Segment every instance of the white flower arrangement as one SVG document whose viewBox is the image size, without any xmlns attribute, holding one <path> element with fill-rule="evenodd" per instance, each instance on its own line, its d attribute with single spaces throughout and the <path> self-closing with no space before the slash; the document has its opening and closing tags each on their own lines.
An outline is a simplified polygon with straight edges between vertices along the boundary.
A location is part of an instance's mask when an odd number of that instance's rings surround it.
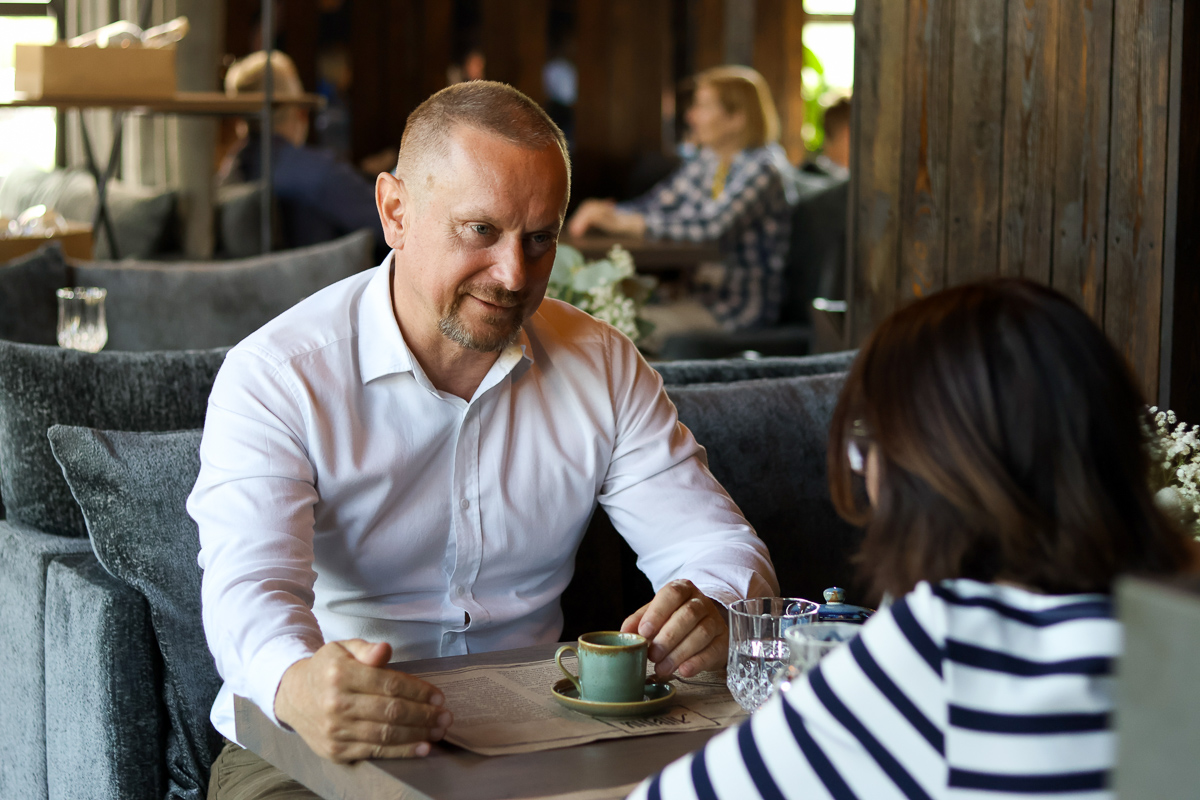
<svg viewBox="0 0 1200 800">
<path fill-rule="evenodd" d="M 632 255 L 619 245 L 614 245 L 604 259 L 587 262 L 578 249 L 560 243 L 547 290 L 547 296 L 564 301 L 615 327 L 635 342 L 650 332 L 652 324 L 640 317 L 640 310 L 657 283 L 654 278 L 636 274 Z"/>
<path fill-rule="evenodd" d="M 1149 407 L 1155 427 L 1153 431 L 1143 422 L 1151 463 L 1151 481 L 1155 502 L 1162 510 L 1178 519 L 1200 539 L 1200 425 L 1191 426 L 1179 421 L 1173 411 Z"/>
</svg>

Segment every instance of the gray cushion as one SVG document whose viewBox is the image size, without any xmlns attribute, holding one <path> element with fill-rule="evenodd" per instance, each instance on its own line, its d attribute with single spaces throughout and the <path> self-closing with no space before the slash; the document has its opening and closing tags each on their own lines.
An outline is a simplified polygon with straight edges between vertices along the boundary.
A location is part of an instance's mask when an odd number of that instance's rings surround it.
<svg viewBox="0 0 1200 800">
<path fill-rule="evenodd" d="M 57 304 L 55 293 L 57 289 L 69 285 L 68 270 L 59 243 L 50 243 L 34 252 L 0 265 L 0 339 L 36 344 L 56 345 Z"/>
<path fill-rule="evenodd" d="M 109 335 L 107 350 L 140 351 L 232 346 L 284 311 L 319 290 L 371 266 L 373 239 L 369 232 L 357 232 L 332 242 L 248 259 L 219 262 L 94 262 L 77 265 L 74 272 L 75 284 L 107 288 L 106 312 Z"/>
<path fill-rule="evenodd" d="M 110 429 L 154 431 L 201 427 L 212 385 L 226 349 L 145 353 L 102 352 L 94 354 L 37 345 L 27 345 L 0 340 L 0 489 L 9 519 L 52 533 L 69 536 L 86 536 L 85 524 L 51 452 L 45 433 L 53 424 L 68 424 Z"/>
<path fill-rule="evenodd" d="M 220 746 L 220 738 L 209 722 L 209 713 L 221 683 L 206 643 L 201 618 L 201 571 L 197 564 L 199 541 L 197 527 L 186 511 L 186 501 L 199 473 L 200 430 L 159 433 L 115 432 L 57 425 L 48 431 L 54 453 L 84 514 L 94 550 L 102 566 L 115 577 L 142 593 L 149 604 L 152 623 L 163 665 L 164 698 L 170 723 L 166 744 L 167 777 L 170 796 L 204 800 L 210 767 Z"/>
<path fill-rule="evenodd" d="M 45 750 L 48 796 L 52 798 L 96 798 L 104 800 L 162 800 L 165 787 L 165 762 L 161 750 L 167 728 L 155 688 L 161 682 L 158 653 L 145 598 L 139 592 L 107 573 L 90 551 L 85 555 L 62 556 L 49 566 L 46 583 Z"/>
<path fill-rule="evenodd" d="M 653 367 L 661 374 L 667 386 L 707 383 L 725 383 L 737 381 L 824 374 L 847 371 L 858 351 L 851 351 L 805 356 L 774 357 L 751 359 L 744 358 L 666 361 L 652 363 Z"/>
<path fill-rule="evenodd" d="M 45 673 L 44 650 L 47 570 L 54 561 L 66 554 L 82 554 L 92 559 L 89 541 L 83 539 L 55 536 L 9 521 L 0 521 L 0 673 L 0 721 L 0 798 L 44 798 L 47 794 L 46 756 Z"/>
<path fill-rule="evenodd" d="M 107 203 L 118 244 L 119 254 L 124 257 L 147 258 L 160 251 L 160 245 L 169 238 L 174 220 L 175 194 L 173 190 L 148 187 L 137 187 L 114 180 L 107 185 Z M 43 172 L 37 169 L 26 168 L 13 171 L 0 186 L 0 214 L 13 218 L 32 205 L 44 204 L 56 210 L 69 220 L 92 223 L 97 205 L 97 193 L 94 179 L 85 171 L 72 169 Z M 111 256 L 106 235 L 97 234 L 93 237 L 97 257 Z"/>
<path fill-rule="evenodd" d="M 729 493 L 770 550 L 784 594 L 820 598 L 821 589 L 852 582 L 853 574 L 849 559 L 861 540 L 860 532 L 839 518 L 830 501 L 826 470 L 826 451 L 832 414 L 846 375 L 842 373 L 729 383 L 670 387 L 667 391 L 677 407 L 680 419 L 707 450 L 711 472 Z"/>
</svg>

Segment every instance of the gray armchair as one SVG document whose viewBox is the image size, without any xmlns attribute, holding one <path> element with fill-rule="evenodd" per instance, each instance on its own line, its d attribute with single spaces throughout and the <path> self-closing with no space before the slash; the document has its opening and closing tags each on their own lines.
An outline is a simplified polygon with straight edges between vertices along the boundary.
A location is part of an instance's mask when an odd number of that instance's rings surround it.
<svg viewBox="0 0 1200 800">
<path fill-rule="evenodd" d="M 141 680 L 114 685 L 106 680 L 159 665 L 144 599 L 98 567 L 81 513 L 50 450 L 46 429 L 56 424 L 127 430 L 157 431 L 201 428 L 212 383 L 226 348 L 302 298 L 370 265 L 371 235 L 355 234 L 333 243 L 220 265 L 122 262 L 66 263 L 55 245 L 0 267 L 0 498 L 0 616 L 0 702 L 6 724 L 0 732 L 0 798 L 42 798 L 54 796 L 162 797 L 166 764 L 159 750 L 162 704 Z M 110 348 L 95 355 L 54 347 L 56 318 L 54 288 L 83 283 L 109 288 Z M 79 715 L 108 715 L 111 735 L 93 744 L 79 740 Z M 61 678 L 74 691 L 61 693 L 51 681 Z M 64 648 L 48 656 L 48 645 Z"/>
<path fill-rule="evenodd" d="M 9 644 L 0 661 L 10 680 L 0 687 L 0 704 L 16 712 L 0 739 L 7 756 L 0 777 L 0 797 L 203 798 L 215 740 L 206 715 L 216 677 L 206 650 L 196 644 L 200 626 L 196 531 L 182 504 L 197 472 L 198 429 L 201 425 L 208 389 L 225 351 L 84 354 L 0 341 L 0 465 L 4 491 L 13 491 L 15 519 L 0 523 L 0 591 L 8 600 L 0 614 L 0 637 Z M 816 358 L 659 365 L 682 416 L 708 448 L 711 465 L 749 512 L 768 506 L 779 540 L 815 538 L 815 545 L 800 545 L 797 569 L 776 554 L 780 575 L 802 574 L 813 585 L 845 574 L 844 554 L 857 540 L 849 527 L 817 528 L 828 412 L 851 353 Z M 604 563 L 580 569 L 564 603 L 570 625 L 584 620 L 572 610 L 572 598 L 589 597 L 587 586 Z M 611 596 L 604 624 L 629 611 L 637 586 Z M 175 433 L 101 433 L 78 427 L 53 429 L 53 454 L 43 426 L 55 423 L 104 429 L 179 430 Z M 78 509 L 64 513 L 65 473 L 72 496 L 84 507 L 90 541 L 82 538 Z M 599 513 L 585 540 L 610 545 Z M 55 455 L 62 473 L 31 468 Z M 36 373 L 42 388 L 28 396 L 26 376 Z M 800 531 L 791 523 L 799 514 L 811 518 Z M 612 568 L 624 569 L 618 552 Z"/>
</svg>

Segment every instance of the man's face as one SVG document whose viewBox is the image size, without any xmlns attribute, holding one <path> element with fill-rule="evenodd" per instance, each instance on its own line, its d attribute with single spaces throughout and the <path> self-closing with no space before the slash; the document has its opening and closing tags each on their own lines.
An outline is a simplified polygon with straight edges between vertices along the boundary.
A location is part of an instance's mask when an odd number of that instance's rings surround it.
<svg viewBox="0 0 1200 800">
<path fill-rule="evenodd" d="M 544 296 L 553 262 L 567 197 L 566 170 L 561 152 L 555 147 L 538 150 L 527 149 L 465 126 L 450 135 L 448 155 L 429 164 L 430 179 L 415 175 L 409 179 L 422 185 L 407 185 L 402 224 L 391 229 L 384 220 L 389 243 L 397 250 L 395 302 L 406 336 L 428 337 L 435 331 L 460 347 L 486 352 L 499 351 L 513 342 L 526 318 L 538 307 Z"/>
</svg>

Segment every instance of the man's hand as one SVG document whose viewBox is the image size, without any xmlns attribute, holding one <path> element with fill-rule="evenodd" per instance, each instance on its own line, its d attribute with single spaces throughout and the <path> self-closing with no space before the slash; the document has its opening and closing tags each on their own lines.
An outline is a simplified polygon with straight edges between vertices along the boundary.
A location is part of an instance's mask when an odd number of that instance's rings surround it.
<svg viewBox="0 0 1200 800">
<path fill-rule="evenodd" d="M 294 729 L 316 753 L 341 764 L 368 758 L 393 758 L 428 755 L 432 741 L 440 740 L 452 721 L 452 714 L 442 706 L 445 698 L 437 688 L 417 678 L 385 668 L 392 654 L 390 645 L 356 639 L 324 644 L 312 657 L 296 662 L 285 672 L 275 698 L 276 717 Z"/>
<path fill-rule="evenodd" d="M 650 602 L 625 620 L 621 628 L 622 632 L 636 632 L 650 640 L 649 659 L 656 664 L 655 674 L 662 679 L 677 671 L 683 677 L 691 677 L 703 671 L 719 668 L 727 662 L 728 629 L 716 603 L 704 595 L 688 580 L 676 580 L 665 585 Z"/>
</svg>

